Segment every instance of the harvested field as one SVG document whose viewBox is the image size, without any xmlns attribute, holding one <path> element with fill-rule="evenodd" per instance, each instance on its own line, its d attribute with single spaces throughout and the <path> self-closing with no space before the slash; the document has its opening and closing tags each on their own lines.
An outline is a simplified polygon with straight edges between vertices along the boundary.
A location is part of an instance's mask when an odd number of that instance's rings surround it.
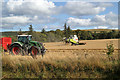
<svg viewBox="0 0 120 80">
<path fill-rule="evenodd" d="M 43 58 L 41 56 L 37 56 L 37 59 L 34 59 L 30 56 L 19 56 L 3 55 L 2 59 L 3 61 L 2 65 L 3 67 L 3 78 L 107 78 L 113 77 L 118 78 L 120 75 L 117 73 L 120 71 L 119 66 L 120 66 L 118 62 L 118 52 L 120 48 L 118 46 L 118 39 L 108 39 L 104 40 L 83 40 L 79 42 L 86 42 L 86 45 L 80 45 L 72 46 L 68 44 L 66 45 L 62 42 L 58 42 L 44 43 L 46 48 L 47 48 L 47 51 Z M 112 41 L 114 45 L 114 48 L 115 50 L 111 59 L 109 61 L 107 54 L 106 55 L 107 50 L 106 45 L 108 42 L 109 44 L 111 40 Z"/>
<path fill-rule="evenodd" d="M 99 49 L 108 49 L 106 47 L 107 43 L 113 42 L 112 43 L 114 44 L 114 48 L 117 49 L 118 49 L 118 41 L 120 44 L 120 39 L 103 39 L 99 40 L 82 40 L 78 42 L 82 43 L 86 43 L 86 45 L 80 45 L 72 46 L 69 44 L 65 45 L 65 43 L 61 42 L 56 42 L 44 43 L 46 48 L 49 50 L 50 49 L 96 49 L 94 50 Z M 120 50 L 120 47 L 119 48 Z"/>
</svg>

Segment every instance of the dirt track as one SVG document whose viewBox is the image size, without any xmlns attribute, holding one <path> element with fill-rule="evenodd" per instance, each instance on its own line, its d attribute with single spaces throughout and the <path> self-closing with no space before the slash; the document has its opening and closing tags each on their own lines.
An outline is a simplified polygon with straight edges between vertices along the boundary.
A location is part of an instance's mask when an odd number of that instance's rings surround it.
<svg viewBox="0 0 120 80">
<path fill-rule="evenodd" d="M 120 43 L 120 39 L 102 39 L 100 40 L 82 40 L 78 42 L 83 43 L 84 42 L 87 44 L 85 45 L 80 45 L 72 46 L 69 44 L 65 45 L 65 43 L 61 42 L 56 42 L 44 43 L 46 48 L 49 50 L 54 50 L 52 49 L 58 50 L 56 49 L 63 50 L 76 50 L 81 49 L 94 50 L 100 50 L 107 49 L 106 45 L 107 47 L 107 43 L 108 43 L 112 42 L 114 45 L 114 49 L 120 49 L 120 47 L 117 45 Z"/>
</svg>

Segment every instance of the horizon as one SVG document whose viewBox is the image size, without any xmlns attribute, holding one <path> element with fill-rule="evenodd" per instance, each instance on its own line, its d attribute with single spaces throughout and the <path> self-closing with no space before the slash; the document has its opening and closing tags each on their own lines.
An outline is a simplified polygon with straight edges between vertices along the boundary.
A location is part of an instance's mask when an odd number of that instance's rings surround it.
<svg viewBox="0 0 120 80">
<path fill-rule="evenodd" d="M 120 29 L 71 29 L 74 30 L 87 30 L 85 31 L 90 30 L 118 30 L 119 32 Z M 19 30 L 17 31 L 2 31 L 5 32 L 19 32 Z M 52 31 L 56 31 L 58 29 L 55 30 L 44 30 L 47 32 Z M 25 31 L 21 30 L 22 32 L 26 32 L 30 30 L 23 30 Z M 33 31 L 38 32 L 43 32 L 41 31 L 37 31 L 33 30 Z M 59 29 L 59 30 L 64 31 L 60 29 Z M 0 32 L 1 32 L 1 31 L 0 30 Z"/>
</svg>

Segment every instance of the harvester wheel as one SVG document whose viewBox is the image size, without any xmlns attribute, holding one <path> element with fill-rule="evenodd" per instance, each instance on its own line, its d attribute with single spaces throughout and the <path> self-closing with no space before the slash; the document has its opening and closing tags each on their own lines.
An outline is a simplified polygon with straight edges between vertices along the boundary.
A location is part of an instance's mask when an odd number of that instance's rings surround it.
<svg viewBox="0 0 120 80">
<path fill-rule="evenodd" d="M 34 58 L 36 58 L 36 55 L 38 55 L 39 51 L 37 47 L 33 46 L 31 49 L 31 56 Z"/>
<path fill-rule="evenodd" d="M 23 55 L 23 52 L 21 47 L 17 45 L 13 45 L 11 48 L 11 51 L 12 55 Z"/>
</svg>

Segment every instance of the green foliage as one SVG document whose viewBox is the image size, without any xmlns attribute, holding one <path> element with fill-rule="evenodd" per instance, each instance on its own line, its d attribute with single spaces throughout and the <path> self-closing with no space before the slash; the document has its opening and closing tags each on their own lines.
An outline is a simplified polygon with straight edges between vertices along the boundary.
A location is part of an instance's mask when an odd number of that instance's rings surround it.
<svg viewBox="0 0 120 80">
<path fill-rule="evenodd" d="M 99 34 L 99 38 L 102 39 L 106 39 L 107 37 L 107 32 L 105 31 L 101 31 Z"/>
<path fill-rule="evenodd" d="M 55 34 L 51 32 L 49 33 L 47 33 L 47 38 L 48 42 L 55 42 L 56 40 Z"/>
<path fill-rule="evenodd" d="M 86 40 L 87 38 L 87 32 L 86 31 L 82 31 L 80 37 L 82 40 Z"/>
<path fill-rule="evenodd" d="M 87 40 L 92 40 L 93 38 L 92 34 L 89 30 L 87 33 Z"/>
<path fill-rule="evenodd" d="M 55 32 L 56 35 L 59 36 L 63 37 L 63 31 L 62 31 L 59 29 L 58 28 Z"/>
<path fill-rule="evenodd" d="M 41 33 L 45 33 L 46 32 L 44 28 L 43 28 Z"/>
<path fill-rule="evenodd" d="M 12 42 L 17 42 L 17 36 L 11 36 L 12 40 Z"/>
<path fill-rule="evenodd" d="M 85 40 L 92 40 L 93 38 L 92 33 L 89 31 L 81 31 L 80 36 L 79 34 L 80 38 L 80 39 Z"/>
<path fill-rule="evenodd" d="M 64 36 L 67 37 L 67 26 L 65 22 L 64 27 Z"/>
<path fill-rule="evenodd" d="M 67 38 L 71 36 L 69 35 L 72 35 L 72 29 L 71 31 L 70 26 L 68 26 L 67 31 Z"/>
<path fill-rule="evenodd" d="M 67 38 L 71 37 L 69 36 L 72 35 L 72 30 L 71 30 L 69 25 L 68 28 L 66 22 L 64 25 L 64 36 Z"/>
<path fill-rule="evenodd" d="M 112 42 L 111 41 L 108 45 L 107 43 L 107 53 L 106 53 L 108 56 L 109 61 L 112 61 L 114 64 L 114 60 L 112 55 L 114 51 L 114 47 Z"/>
<path fill-rule="evenodd" d="M 116 38 L 120 38 L 120 30 L 117 34 Z"/>
<path fill-rule="evenodd" d="M 22 30 L 20 29 L 18 33 L 20 35 L 22 35 Z"/>
<path fill-rule="evenodd" d="M 28 34 L 31 35 L 33 34 L 33 29 L 32 25 L 30 25 Z"/>
<path fill-rule="evenodd" d="M 114 47 L 112 42 L 111 41 L 108 45 L 107 43 L 107 51 L 108 49 L 107 54 L 108 56 L 113 54 L 114 50 Z"/>
</svg>

